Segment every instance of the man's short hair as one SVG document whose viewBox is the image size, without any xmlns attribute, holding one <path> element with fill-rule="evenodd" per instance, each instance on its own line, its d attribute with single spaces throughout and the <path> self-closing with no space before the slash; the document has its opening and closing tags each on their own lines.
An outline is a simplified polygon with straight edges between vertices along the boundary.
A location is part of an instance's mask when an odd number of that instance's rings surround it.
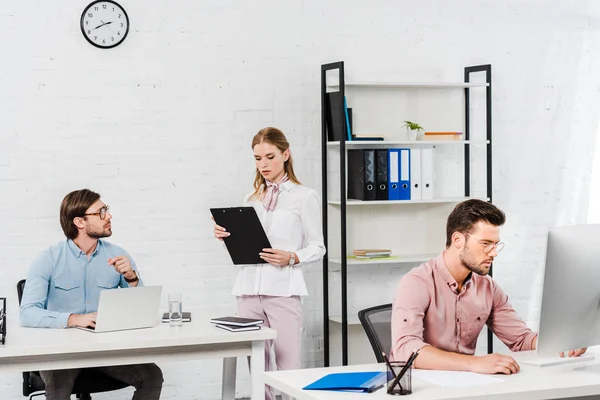
<svg viewBox="0 0 600 400">
<path fill-rule="evenodd" d="M 60 207 L 60 221 L 63 232 L 68 239 L 74 240 L 78 234 L 78 230 L 72 220 L 76 217 L 83 217 L 86 212 L 96 201 L 100 199 L 100 194 L 99 194 L 88 189 L 83 189 L 81 190 L 73 191 L 66 195 L 63 200 Z"/>
<path fill-rule="evenodd" d="M 495 226 L 502 226 L 505 222 L 505 213 L 494 205 L 492 203 L 476 199 L 472 199 L 459 203 L 450 214 L 447 221 L 446 231 L 447 233 L 446 248 L 450 247 L 452 234 L 456 232 L 466 233 L 470 232 L 475 224 L 480 221 L 486 222 Z"/>
</svg>

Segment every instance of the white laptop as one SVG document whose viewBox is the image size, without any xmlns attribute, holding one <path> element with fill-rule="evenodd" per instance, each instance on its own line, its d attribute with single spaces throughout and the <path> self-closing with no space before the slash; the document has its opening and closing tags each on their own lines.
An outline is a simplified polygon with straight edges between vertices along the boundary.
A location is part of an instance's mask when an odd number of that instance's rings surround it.
<svg viewBox="0 0 600 400">
<path fill-rule="evenodd" d="M 160 321 L 159 310 L 159 305 L 161 297 L 162 286 L 147 286 L 143 287 L 136 287 L 113 289 L 107 289 L 100 292 L 96 323 L 95 328 L 78 328 L 84 330 L 97 333 L 146 328 L 152 327 L 158 325 Z"/>
</svg>

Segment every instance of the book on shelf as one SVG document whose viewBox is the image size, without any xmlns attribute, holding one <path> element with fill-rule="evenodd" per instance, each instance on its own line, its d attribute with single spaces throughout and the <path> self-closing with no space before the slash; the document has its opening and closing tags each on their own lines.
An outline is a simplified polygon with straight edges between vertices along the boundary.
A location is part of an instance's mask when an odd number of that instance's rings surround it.
<svg viewBox="0 0 600 400">
<path fill-rule="evenodd" d="M 354 249 L 353 252 L 354 256 L 359 257 L 373 257 L 390 256 L 391 254 L 391 250 L 389 249 Z"/>
<path fill-rule="evenodd" d="M 224 317 L 212 318 L 210 321 L 211 323 L 221 325 L 234 326 L 245 327 L 257 325 L 264 323 L 263 319 L 246 318 L 234 316 L 228 316 Z"/>
<path fill-rule="evenodd" d="M 464 137 L 462 132 L 425 132 L 423 136 L 423 140 L 449 140 L 447 141 L 456 140 L 463 140 L 463 136 Z"/>
<path fill-rule="evenodd" d="M 377 255 L 361 256 L 359 255 L 353 256 L 357 259 L 375 259 L 390 258 L 391 256 L 391 254 L 386 254 L 382 255 Z"/>
<path fill-rule="evenodd" d="M 383 136 L 379 136 L 364 134 L 359 135 L 353 134 L 352 135 L 352 140 L 355 141 L 384 141 L 384 137 Z"/>
</svg>

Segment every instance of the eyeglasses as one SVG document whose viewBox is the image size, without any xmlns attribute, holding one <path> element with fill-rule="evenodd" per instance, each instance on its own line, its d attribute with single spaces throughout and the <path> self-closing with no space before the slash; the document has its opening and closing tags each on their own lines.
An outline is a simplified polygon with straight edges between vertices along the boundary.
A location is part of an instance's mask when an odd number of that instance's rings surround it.
<svg viewBox="0 0 600 400">
<path fill-rule="evenodd" d="M 91 213 L 87 213 L 83 215 L 85 216 L 98 215 L 102 221 L 103 220 L 104 220 L 110 208 L 109 205 L 106 205 L 104 206 L 97 211 L 99 212 Z"/>
<path fill-rule="evenodd" d="M 482 243 L 479 239 L 479 243 L 483 246 L 483 249 L 484 253 L 490 253 L 494 248 L 497 254 L 498 253 L 503 249 L 505 245 L 503 242 L 491 243 Z M 467 232 L 464 234 L 471 236 L 476 237 Z"/>
</svg>

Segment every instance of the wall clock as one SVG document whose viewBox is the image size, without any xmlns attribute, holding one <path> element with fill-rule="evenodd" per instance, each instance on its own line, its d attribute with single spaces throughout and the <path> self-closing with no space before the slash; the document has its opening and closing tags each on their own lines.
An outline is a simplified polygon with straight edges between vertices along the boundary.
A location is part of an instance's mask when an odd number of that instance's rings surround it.
<svg viewBox="0 0 600 400">
<path fill-rule="evenodd" d="M 82 33 L 89 43 L 97 47 L 106 49 L 114 47 L 123 42 L 127 35 L 129 30 L 129 18 L 123 7 L 114 1 L 110 0 L 95 0 L 86 7 L 81 16 L 80 24 Z"/>
</svg>

